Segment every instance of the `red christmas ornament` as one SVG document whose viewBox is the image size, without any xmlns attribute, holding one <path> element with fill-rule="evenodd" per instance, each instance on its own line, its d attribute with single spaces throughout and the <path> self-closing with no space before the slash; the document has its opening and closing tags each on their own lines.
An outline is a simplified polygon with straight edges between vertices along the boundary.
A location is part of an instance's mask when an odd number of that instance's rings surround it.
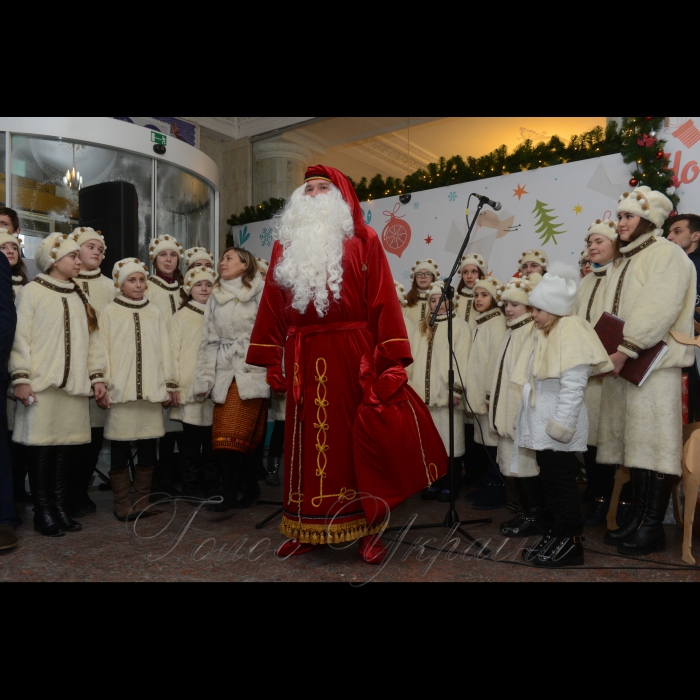
<svg viewBox="0 0 700 700">
<path fill-rule="evenodd" d="M 658 160 L 660 161 L 664 159 L 665 155 L 664 150 L 657 152 L 656 156 L 655 156 L 657 161 Z"/>
<path fill-rule="evenodd" d="M 382 240 L 383 246 L 387 253 L 393 254 L 400 258 L 408 247 L 411 241 L 412 233 L 411 229 L 407 222 L 400 220 L 406 217 L 396 215 L 401 207 L 401 203 L 397 203 L 394 208 L 393 212 L 385 211 L 384 215 L 390 217 L 382 235 Z"/>
<path fill-rule="evenodd" d="M 652 117 L 645 117 L 646 122 L 647 121 L 650 121 L 654 118 Z"/>
<path fill-rule="evenodd" d="M 639 182 L 639 180 L 635 178 L 632 178 L 629 183 L 630 187 L 635 188 L 638 186 Z"/>
</svg>

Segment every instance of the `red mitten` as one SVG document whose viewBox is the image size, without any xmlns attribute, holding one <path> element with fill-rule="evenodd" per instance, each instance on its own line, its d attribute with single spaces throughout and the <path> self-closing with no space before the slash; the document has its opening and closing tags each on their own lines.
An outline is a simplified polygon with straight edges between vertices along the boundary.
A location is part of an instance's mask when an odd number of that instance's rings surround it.
<svg viewBox="0 0 700 700">
<path fill-rule="evenodd" d="M 287 393 L 287 384 L 281 366 L 269 366 L 267 370 L 267 377 L 266 381 L 274 393 L 279 394 Z"/>
</svg>

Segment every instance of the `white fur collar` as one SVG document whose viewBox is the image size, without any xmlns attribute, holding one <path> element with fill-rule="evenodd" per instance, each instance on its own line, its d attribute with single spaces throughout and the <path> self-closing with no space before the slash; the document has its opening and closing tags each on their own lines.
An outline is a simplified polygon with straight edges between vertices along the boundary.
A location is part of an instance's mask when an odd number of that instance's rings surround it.
<svg viewBox="0 0 700 700">
<path fill-rule="evenodd" d="M 46 282 L 50 284 L 63 289 L 70 290 L 74 289 L 75 285 L 72 281 L 63 281 L 50 276 L 48 274 L 42 273 L 37 276 L 42 279 Z"/>
<path fill-rule="evenodd" d="M 249 301 L 259 293 L 264 288 L 264 282 L 259 274 L 253 279 L 250 290 L 243 285 L 242 279 L 228 281 L 224 280 L 220 280 L 220 284 L 216 285 L 213 292 L 213 295 L 217 302 L 221 305 L 234 301 L 245 303 Z"/>
<path fill-rule="evenodd" d="M 114 301 L 118 301 L 128 305 L 129 307 L 136 308 L 141 308 L 145 306 L 149 303 L 149 299 L 145 298 L 139 301 L 134 300 L 126 298 L 123 294 L 119 294 Z"/>
<path fill-rule="evenodd" d="M 648 241 L 654 236 L 659 237 L 663 237 L 663 229 L 658 229 L 654 231 L 643 235 L 633 242 L 622 248 L 621 247 L 621 252 L 625 254 L 633 251 Z"/>
<path fill-rule="evenodd" d="M 13 286 L 23 285 L 23 280 L 21 276 L 12 276 L 12 280 Z"/>
<path fill-rule="evenodd" d="M 90 281 L 91 280 L 96 280 L 102 276 L 101 270 L 99 267 L 97 270 L 91 271 L 83 271 L 78 275 L 77 279 L 86 280 Z"/>
</svg>

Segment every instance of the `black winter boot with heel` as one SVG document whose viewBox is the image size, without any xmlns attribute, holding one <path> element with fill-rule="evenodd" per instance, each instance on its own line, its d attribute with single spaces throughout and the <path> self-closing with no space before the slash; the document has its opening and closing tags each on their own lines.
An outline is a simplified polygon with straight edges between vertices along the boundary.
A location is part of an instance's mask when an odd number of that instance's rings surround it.
<svg viewBox="0 0 700 700">
<path fill-rule="evenodd" d="M 35 531 L 46 537 L 56 538 L 65 536 L 65 532 L 60 525 L 51 509 L 50 503 L 54 481 L 54 464 L 52 448 L 42 448 L 37 447 L 28 449 L 28 467 L 30 483 L 34 504 L 34 518 L 33 522 Z"/>
<path fill-rule="evenodd" d="M 663 525 L 672 493 L 675 477 L 658 473 L 650 473 L 648 495 L 645 510 L 639 527 L 619 543 L 618 551 L 622 554 L 636 556 L 645 556 L 657 552 L 666 552 L 666 538 Z"/>
<path fill-rule="evenodd" d="M 607 531 L 604 538 L 606 544 L 617 547 L 625 540 L 638 530 L 642 522 L 646 508 L 649 490 L 649 485 L 652 474 L 649 470 L 633 468 L 630 470 L 633 493 L 633 504 L 632 513 L 626 525 L 615 531 Z"/>
<path fill-rule="evenodd" d="M 536 567 L 543 568 L 563 568 L 579 566 L 583 566 L 585 562 L 583 544 L 585 540 L 582 536 L 582 524 L 561 520 L 553 538 L 539 552 L 533 562 Z"/>
<path fill-rule="evenodd" d="M 54 480 L 54 486 L 51 505 L 56 521 L 64 532 L 71 533 L 79 532 L 84 528 L 79 523 L 75 521 L 68 515 L 67 508 L 67 500 L 69 480 L 71 479 L 71 470 L 75 466 L 74 461 L 75 449 L 67 447 L 61 447 L 56 450 Z"/>
<path fill-rule="evenodd" d="M 242 456 L 238 453 L 228 452 L 221 455 L 221 495 L 223 499 L 222 503 L 209 506 L 206 512 L 215 513 L 225 513 L 235 509 L 238 504 L 238 490 L 241 478 L 241 460 Z"/>
<path fill-rule="evenodd" d="M 241 478 L 243 489 L 243 494 L 236 507 L 241 510 L 250 508 L 261 496 L 261 491 L 258 483 L 257 472 L 257 459 L 255 453 L 251 455 L 245 455 L 242 457 Z"/>
<path fill-rule="evenodd" d="M 542 535 L 542 527 L 544 520 L 544 496 L 540 476 L 530 478 L 515 478 L 514 482 L 520 503 L 519 511 L 515 518 L 501 525 L 500 530 L 503 536 L 511 538 L 525 538 L 537 535 Z"/>
</svg>

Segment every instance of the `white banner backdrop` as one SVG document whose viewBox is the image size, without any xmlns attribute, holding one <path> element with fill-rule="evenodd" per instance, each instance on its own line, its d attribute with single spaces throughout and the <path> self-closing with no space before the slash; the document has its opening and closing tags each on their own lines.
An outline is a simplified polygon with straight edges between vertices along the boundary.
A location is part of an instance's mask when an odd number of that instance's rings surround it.
<svg viewBox="0 0 700 700">
<path fill-rule="evenodd" d="M 381 237 L 395 279 L 409 286 L 412 266 L 419 260 L 430 258 L 438 263 L 443 276 L 448 275 L 467 232 L 466 209 L 470 193 L 477 192 L 503 204 L 503 209 L 497 213 L 487 207 L 482 212 L 474 229 L 469 250 L 487 256 L 491 273 L 505 282 L 517 271 L 519 257 L 525 250 L 543 248 L 552 262 L 556 260 L 578 265 L 588 227 L 597 219 L 614 216 L 619 196 L 630 189 L 631 166 L 624 163 L 620 154 L 597 159 L 528 171 L 500 177 L 415 193 L 408 204 L 403 204 L 395 197 L 361 204 L 365 220 Z M 700 213 L 700 117 L 671 117 L 663 135 L 668 142 L 666 149 L 681 185 L 678 191 L 681 197 L 680 213 Z M 269 261 L 273 242 L 273 223 L 269 221 L 233 228 L 234 243 Z M 472 198 L 471 215 L 475 212 L 479 202 Z"/>
</svg>

